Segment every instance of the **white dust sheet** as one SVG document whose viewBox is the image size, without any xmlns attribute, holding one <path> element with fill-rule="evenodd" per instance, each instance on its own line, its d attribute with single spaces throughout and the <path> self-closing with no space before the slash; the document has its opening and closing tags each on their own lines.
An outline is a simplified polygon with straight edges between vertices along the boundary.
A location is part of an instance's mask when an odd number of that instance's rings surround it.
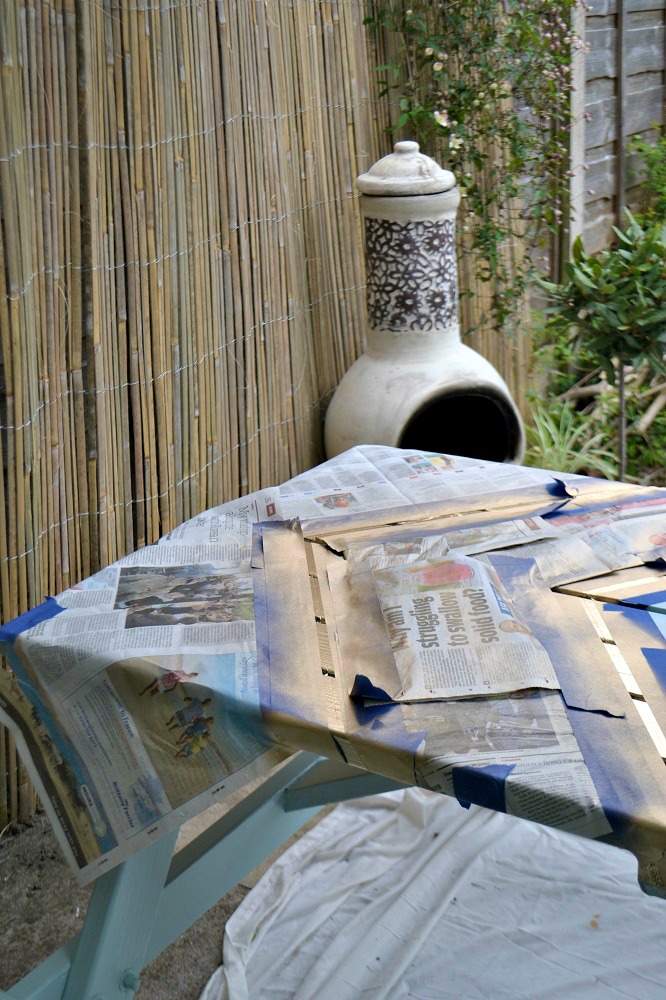
<svg viewBox="0 0 666 1000">
<path fill-rule="evenodd" d="M 390 998 L 473 1000 L 572 1000 L 664 999 L 666 995 L 666 901 L 643 895 L 636 882 L 636 861 L 626 852 L 472 806 L 468 812 L 455 801 L 434 793 L 413 789 L 340 805 L 277 860 L 226 924 L 222 965 L 210 980 L 200 1000 L 340 1000 Z"/>
</svg>

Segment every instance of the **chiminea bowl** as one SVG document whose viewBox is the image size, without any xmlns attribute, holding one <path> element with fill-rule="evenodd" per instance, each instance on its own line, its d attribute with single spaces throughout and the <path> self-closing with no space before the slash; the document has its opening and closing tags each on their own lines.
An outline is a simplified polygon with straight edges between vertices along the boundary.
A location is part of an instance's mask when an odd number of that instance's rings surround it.
<svg viewBox="0 0 666 1000">
<path fill-rule="evenodd" d="M 420 152 L 416 142 L 403 141 L 357 180 L 365 231 L 367 320 L 366 349 L 342 379 L 328 407 L 325 428 L 325 450 L 329 458 L 353 446 L 366 443 L 413 448 L 501 462 L 521 462 L 525 443 L 522 419 L 503 379 L 487 360 L 461 342 L 458 318 L 457 267 L 455 253 L 455 217 L 460 198 L 454 175 Z"/>
</svg>

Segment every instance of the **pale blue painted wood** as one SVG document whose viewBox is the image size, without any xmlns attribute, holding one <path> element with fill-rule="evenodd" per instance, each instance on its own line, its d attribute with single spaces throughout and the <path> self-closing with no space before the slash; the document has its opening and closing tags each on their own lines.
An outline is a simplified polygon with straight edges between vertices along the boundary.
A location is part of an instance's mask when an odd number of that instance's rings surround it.
<svg viewBox="0 0 666 1000">
<path fill-rule="evenodd" d="M 79 939 L 62 1000 L 91 1000 L 97 994 L 111 997 L 123 992 L 121 984 L 125 971 L 129 970 L 137 976 L 144 965 L 147 946 L 177 838 L 176 830 L 144 849 L 98 879 L 90 903 L 84 926 Z M 128 997 L 132 991 L 126 991 Z"/>
<path fill-rule="evenodd" d="M 11 1000 L 61 1000 L 78 940 L 78 934 L 28 974 L 7 993 L 0 992 L 0 1000 L 7 998 Z"/>
<path fill-rule="evenodd" d="M 147 954 L 147 962 L 157 955 L 244 877 L 312 817 L 321 808 L 318 804 L 289 814 L 284 811 L 284 788 L 306 772 L 317 757 L 308 753 L 300 753 L 286 763 L 283 767 L 174 857 L 164 891 Z"/>
<path fill-rule="evenodd" d="M 307 821 L 324 803 L 404 786 L 375 775 L 358 773 L 351 768 L 334 780 L 325 780 L 329 763 L 313 754 L 300 752 L 213 825 L 173 857 L 177 831 L 152 844 L 97 880 L 82 932 L 25 977 L 8 992 L 0 991 L 0 1000 L 93 1000 L 97 997 L 132 996 L 132 990 L 121 988 L 124 973 L 130 972 L 129 981 L 140 978 L 140 970 L 222 897 L 225 893 Z"/>
<path fill-rule="evenodd" d="M 287 812 L 326 805 L 347 800 L 407 788 L 405 784 L 383 776 L 370 773 L 339 780 L 307 785 L 303 787 L 288 787 L 284 793 L 283 807 Z"/>
</svg>

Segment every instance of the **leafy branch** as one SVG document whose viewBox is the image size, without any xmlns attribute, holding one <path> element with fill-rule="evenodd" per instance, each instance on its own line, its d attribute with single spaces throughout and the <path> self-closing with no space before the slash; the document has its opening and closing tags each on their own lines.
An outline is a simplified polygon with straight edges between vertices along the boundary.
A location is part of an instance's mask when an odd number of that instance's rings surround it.
<svg viewBox="0 0 666 1000">
<path fill-rule="evenodd" d="M 629 226 L 624 230 L 614 229 L 617 241 L 615 246 L 594 256 L 587 253 L 579 237 L 574 244 L 571 262 L 566 263 L 566 280 L 558 285 L 541 280 L 540 285 L 550 299 L 548 328 L 584 348 L 602 368 L 611 384 L 617 381 L 619 402 L 619 478 L 623 479 L 626 472 L 626 428 L 625 367 L 630 366 L 636 370 L 643 364 L 659 374 L 666 374 L 664 355 L 666 351 L 666 226 L 661 220 L 641 224 L 627 211 Z"/>
<path fill-rule="evenodd" d="M 578 0 L 546 0 L 539 4 L 525 4 L 523 0 L 460 0 L 445 5 L 419 0 L 408 5 L 389 0 L 379 0 L 375 15 L 366 21 L 373 31 L 387 31 L 393 43 L 395 60 L 380 68 L 383 94 L 396 93 L 397 118 L 389 131 L 418 139 L 423 149 L 455 171 L 461 190 L 461 248 L 473 258 L 476 278 L 489 285 L 492 319 L 498 331 L 510 327 L 533 273 L 529 249 L 566 224 L 562 209 L 569 183 L 568 141 L 573 48 L 582 46 L 571 30 L 571 19 Z"/>
</svg>

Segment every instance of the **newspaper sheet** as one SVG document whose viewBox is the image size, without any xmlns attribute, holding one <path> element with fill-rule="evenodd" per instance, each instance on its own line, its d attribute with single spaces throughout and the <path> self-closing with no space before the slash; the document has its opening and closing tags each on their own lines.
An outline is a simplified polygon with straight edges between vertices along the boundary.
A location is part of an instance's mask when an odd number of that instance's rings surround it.
<svg viewBox="0 0 666 1000">
<path fill-rule="evenodd" d="M 585 540 L 604 561 L 613 569 L 620 569 L 641 562 L 650 562 L 666 558 L 666 515 L 662 512 L 654 512 L 647 515 L 630 517 L 590 528 L 584 534 Z"/>
<path fill-rule="evenodd" d="M 560 530 L 576 532 L 583 527 L 592 527 L 598 524 L 613 522 L 651 514 L 665 516 L 666 512 L 665 492 L 663 488 L 631 486 L 629 484 L 604 482 L 593 493 L 583 490 L 580 496 L 572 497 L 568 503 L 549 515 L 549 520 L 555 523 Z"/>
<path fill-rule="evenodd" d="M 635 510 L 623 518 L 615 519 L 611 513 L 597 514 L 593 524 L 571 524 L 557 536 L 561 519 L 555 519 L 551 526 L 554 537 L 539 540 L 532 544 L 522 546 L 520 556 L 528 554 L 534 558 L 545 581 L 552 587 L 598 576 L 606 572 L 638 566 L 644 563 L 657 561 L 666 557 L 666 519 L 661 512 L 640 513 Z"/>
<path fill-rule="evenodd" d="M 56 813 L 69 855 L 84 882 L 136 850 L 150 839 L 167 831 L 267 770 L 286 756 L 263 728 L 260 712 L 252 582 L 250 568 L 252 518 L 266 515 L 270 498 L 263 494 L 193 520 L 158 543 L 142 549 L 58 596 L 57 613 L 20 633 L 10 656 L 15 676 L 2 678 L 0 713 L 31 749 L 40 766 L 34 775 L 45 802 Z"/>
<path fill-rule="evenodd" d="M 483 524 L 466 528 L 446 530 L 445 536 L 451 549 L 456 549 L 468 556 L 515 546 L 519 546 L 559 536 L 559 530 L 544 518 L 537 516 L 504 521 L 500 523 Z"/>
<path fill-rule="evenodd" d="M 645 842 L 635 829 L 666 830 L 666 816 L 655 816 L 654 793 L 666 804 L 664 782 L 636 733 L 632 704 L 618 674 L 615 688 L 603 672 L 609 656 L 585 614 L 545 587 L 530 551 L 571 539 L 581 551 L 581 534 L 604 526 L 601 515 L 637 525 L 606 538 L 603 553 L 650 552 L 662 546 L 640 522 L 649 504 L 664 504 L 664 495 L 570 476 L 452 457 L 368 446 L 357 449 L 287 483 L 206 511 L 151 544 L 0 629 L 14 672 L 0 673 L 0 719 L 10 726 L 80 881 L 87 881 L 270 767 L 294 749 L 312 750 L 407 783 L 415 783 L 593 836 L 609 834 L 639 853 Z M 611 745 L 618 772 L 608 788 L 600 748 Z M 585 573 L 604 554 L 587 541 Z M 281 520 L 295 512 L 306 520 L 306 538 L 298 523 Z M 585 519 L 587 501 L 597 518 Z"/>
<path fill-rule="evenodd" d="M 423 786 L 451 795 L 464 795 L 464 783 L 470 774 L 463 769 L 506 768 L 503 791 L 505 812 L 584 836 L 598 837 L 609 833 L 611 828 L 602 810 L 598 794 L 566 715 L 561 695 L 544 691 L 491 699 L 469 699 L 446 708 L 421 705 L 418 719 L 411 719 L 412 706 L 405 706 L 404 713 L 409 724 L 426 725 L 427 734 L 418 766 Z M 435 726 L 426 715 L 427 711 L 437 720 Z"/>
<path fill-rule="evenodd" d="M 379 569 L 443 556 L 455 548 L 460 554 L 471 555 L 526 544 L 536 541 L 560 536 L 560 531 L 543 518 L 536 516 L 527 518 L 480 524 L 465 528 L 433 527 L 424 524 L 408 526 L 398 533 L 395 526 L 386 531 L 386 540 L 380 545 L 383 532 L 375 529 L 371 539 L 359 540 L 357 536 L 341 537 L 335 548 L 344 553 L 349 563 L 366 563 L 371 569 Z"/>
<path fill-rule="evenodd" d="M 420 505 L 445 504 L 450 510 L 496 506 L 500 497 L 512 498 L 516 490 L 539 487 L 542 502 L 551 499 L 542 487 L 557 482 L 552 475 L 541 470 L 451 456 L 373 446 L 360 446 L 344 454 L 344 461 L 334 459 L 312 471 L 289 481 L 280 488 L 283 516 L 287 519 L 298 516 L 310 532 L 344 515 L 347 521 L 358 519 L 360 523 L 383 523 L 377 519 L 367 519 L 370 513 L 414 508 L 417 513 Z M 579 483 L 587 482 L 584 477 L 560 476 L 560 504 L 567 495 L 577 495 Z"/>
<path fill-rule="evenodd" d="M 399 678 L 399 688 L 386 691 L 387 697 L 394 701 L 445 699 L 504 693 L 531 688 L 557 689 L 559 684 L 548 655 L 527 624 L 521 620 L 492 568 L 471 557 L 457 555 L 453 558 L 424 561 L 366 572 L 360 568 L 350 576 L 352 588 L 374 587 L 390 639 L 395 664 Z M 383 678 L 369 675 L 370 684 L 383 689 Z"/>
<path fill-rule="evenodd" d="M 269 662 L 271 690 L 264 692 L 268 705 L 273 698 L 280 708 L 274 720 L 275 734 L 289 746 L 296 733 L 286 720 L 304 711 L 297 693 L 305 689 L 317 705 L 318 727 L 327 726 L 337 751 L 348 763 L 407 780 L 454 795 L 463 803 L 471 801 L 590 836 L 602 836 L 631 850 L 639 857 L 641 884 L 650 891 L 666 890 L 664 835 L 666 828 L 666 780 L 662 762 L 601 636 L 592 627 L 584 606 L 591 602 L 557 597 L 542 582 L 532 560 L 494 554 L 487 558 L 512 602 L 555 666 L 561 691 L 539 688 L 483 697 L 401 702 L 386 699 L 387 691 L 400 682 L 389 632 L 374 586 L 357 587 L 359 566 L 348 566 L 341 555 L 302 536 L 296 521 L 263 530 L 263 563 L 254 570 L 266 576 L 265 626 L 272 638 L 277 629 L 279 641 L 259 643 Z M 309 606 L 311 627 L 309 637 L 302 628 Z M 298 628 L 300 640 L 295 648 L 287 637 Z M 367 569 L 369 576 L 388 571 Z"/>
<path fill-rule="evenodd" d="M 592 547 L 581 532 L 573 536 L 569 535 L 524 545 L 515 553 L 521 557 L 529 556 L 533 558 L 544 581 L 552 587 L 562 584 L 597 576 L 610 571 L 611 567 Z M 514 550 L 506 549 L 509 555 Z"/>
<path fill-rule="evenodd" d="M 251 547 L 252 524 L 280 519 L 283 515 L 279 487 L 272 487 L 207 510 L 185 522 L 161 538 L 157 544 L 162 545 L 175 542 L 202 545 L 216 545 L 224 537 L 234 536 L 241 542 Z"/>
</svg>

